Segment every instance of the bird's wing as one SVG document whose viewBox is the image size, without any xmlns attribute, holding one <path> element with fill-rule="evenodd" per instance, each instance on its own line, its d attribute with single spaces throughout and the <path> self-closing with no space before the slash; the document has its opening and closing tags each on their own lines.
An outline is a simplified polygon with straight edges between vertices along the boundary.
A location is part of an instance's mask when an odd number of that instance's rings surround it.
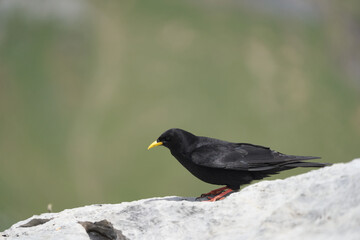
<svg viewBox="0 0 360 240">
<path fill-rule="evenodd" d="M 191 155 L 191 159 L 195 164 L 213 168 L 220 168 L 236 170 L 251 171 L 264 171 L 273 169 L 283 164 L 295 161 L 299 161 L 298 157 L 286 155 L 273 151 L 269 148 L 261 146 L 243 143 L 229 144 L 208 144 L 195 149 Z"/>
</svg>

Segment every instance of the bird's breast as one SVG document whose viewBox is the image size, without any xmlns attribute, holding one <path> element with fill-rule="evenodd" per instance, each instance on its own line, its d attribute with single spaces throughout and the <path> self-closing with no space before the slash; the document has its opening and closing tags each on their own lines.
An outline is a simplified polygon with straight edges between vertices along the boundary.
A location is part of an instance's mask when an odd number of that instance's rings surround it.
<svg viewBox="0 0 360 240">
<path fill-rule="evenodd" d="M 190 159 L 190 157 L 186 153 L 175 151 L 171 151 L 171 153 L 185 168 L 191 172 L 193 172 L 193 170 L 196 166 Z"/>
</svg>

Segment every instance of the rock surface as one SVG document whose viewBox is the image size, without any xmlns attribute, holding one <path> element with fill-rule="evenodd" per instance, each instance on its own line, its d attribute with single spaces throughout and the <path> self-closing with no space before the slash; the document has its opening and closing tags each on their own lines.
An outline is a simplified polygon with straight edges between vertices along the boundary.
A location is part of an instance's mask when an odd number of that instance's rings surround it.
<svg viewBox="0 0 360 240">
<path fill-rule="evenodd" d="M 351 240 L 360 239 L 360 158 L 345 164 L 337 164 L 283 180 L 263 181 L 249 186 L 221 201 L 212 203 L 206 202 L 194 202 L 192 198 L 169 197 L 148 199 L 118 204 L 112 204 L 94 205 L 65 210 L 59 213 L 45 213 L 14 224 L 10 229 L 0 233 L 0 239 L 25 239 L 29 240 L 54 239 L 128 239 L 132 240 L 139 239 L 248 239 L 289 239 L 293 240 L 314 239 L 344 239 Z"/>
</svg>

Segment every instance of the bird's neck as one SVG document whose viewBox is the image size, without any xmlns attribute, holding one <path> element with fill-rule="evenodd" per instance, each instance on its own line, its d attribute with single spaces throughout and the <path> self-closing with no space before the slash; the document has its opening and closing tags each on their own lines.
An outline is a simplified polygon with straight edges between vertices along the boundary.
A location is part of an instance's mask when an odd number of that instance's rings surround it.
<svg viewBox="0 0 360 240">
<path fill-rule="evenodd" d="M 194 146 L 195 146 L 198 139 L 198 137 L 188 132 L 184 131 L 183 134 L 184 134 L 184 138 L 182 138 L 182 142 L 180 143 L 179 141 L 179 145 L 176 148 L 178 153 L 181 154 L 185 154 L 185 155 L 192 151 Z"/>
</svg>

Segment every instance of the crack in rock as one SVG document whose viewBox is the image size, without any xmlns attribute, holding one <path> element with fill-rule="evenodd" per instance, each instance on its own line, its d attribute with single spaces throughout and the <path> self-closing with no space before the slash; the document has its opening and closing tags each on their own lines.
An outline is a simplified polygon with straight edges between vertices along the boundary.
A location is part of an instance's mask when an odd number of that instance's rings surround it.
<svg viewBox="0 0 360 240">
<path fill-rule="evenodd" d="M 130 240 L 125 236 L 123 235 L 121 231 L 114 228 L 111 222 L 110 222 L 106 220 L 101 220 L 103 221 L 93 222 L 86 221 L 84 222 L 77 222 L 80 224 L 84 227 L 89 236 L 91 240 Z"/>
<path fill-rule="evenodd" d="M 35 218 L 31 220 L 27 223 L 20 226 L 18 227 L 32 227 L 36 226 L 41 225 L 53 219 L 54 218 L 46 219 Z"/>
</svg>

